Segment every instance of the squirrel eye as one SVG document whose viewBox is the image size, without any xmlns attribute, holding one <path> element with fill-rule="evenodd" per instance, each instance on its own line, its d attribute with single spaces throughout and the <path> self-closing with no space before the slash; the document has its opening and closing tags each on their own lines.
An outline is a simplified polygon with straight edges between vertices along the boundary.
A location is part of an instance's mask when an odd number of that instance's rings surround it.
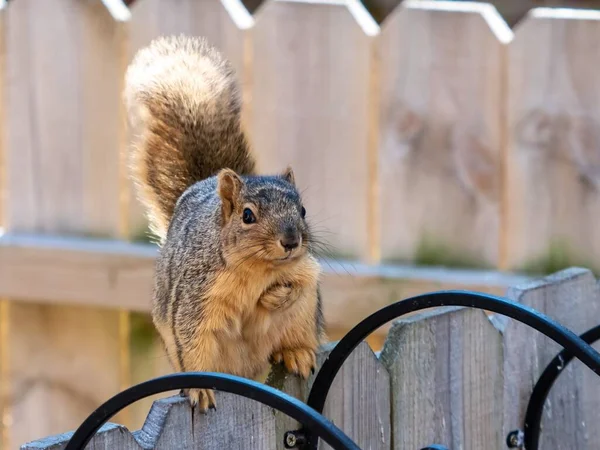
<svg viewBox="0 0 600 450">
<path fill-rule="evenodd" d="M 243 214 L 242 219 L 245 224 L 251 224 L 255 222 L 256 220 L 255 216 L 251 209 L 247 208 L 243 209 Z"/>
<path fill-rule="evenodd" d="M 302 207 L 301 210 L 301 215 L 303 219 L 304 219 L 306 215 L 306 211 L 305 207 Z"/>
</svg>

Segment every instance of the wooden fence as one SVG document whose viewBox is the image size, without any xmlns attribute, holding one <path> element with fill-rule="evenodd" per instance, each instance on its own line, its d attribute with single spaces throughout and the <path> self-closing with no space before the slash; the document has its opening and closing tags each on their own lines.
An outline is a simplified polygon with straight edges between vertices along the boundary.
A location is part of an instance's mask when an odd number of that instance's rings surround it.
<svg viewBox="0 0 600 450">
<path fill-rule="evenodd" d="M 95 406 L 127 386 L 169 370 L 148 318 L 155 247 L 137 242 L 146 235 L 146 224 L 127 177 L 124 161 L 129 139 L 120 98 L 124 70 L 136 50 L 158 35 L 182 32 L 206 36 L 235 64 L 244 93 L 243 122 L 263 171 L 278 171 L 290 162 L 305 193 L 308 212 L 332 247 L 323 283 L 326 319 L 333 339 L 369 313 L 397 299 L 432 289 L 461 287 L 500 294 L 520 277 L 494 271 L 547 271 L 572 265 L 600 268 L 600 231 L 593 225 L 600 212 L 598 185 L 600 161 L 600 84 L 595 82 L 599 60 L 600 16 L 598 12 L 537 8 L 511 31 L 492 6 L 482 3 L 405 0 L 378 24 L 356 0 L 266 0 L 251 15 L 239 0 L 136 0 L 126 9 L 120 1 L 80 0 L 14 0 L 0 3 L 0 221 L 4 231 L 0 244 L 0 449 L 13 448 L 19 443 L 75 427 Z M 133 428 L 141 426 L 149 403 L 127 409 L 116 420 Z M 464 267 L 455 271 L 407 266 L 412 264 Z M 377 349 L 387 329 L 368 341 Z"/>
<path fill-rule="evenodd" d="M 382 351 L 377 357 L 365 342 L 357 347 L 337 375 L 327 398 L 324 414 L 351 437 L 363 449 L 418 450 L 435 443 L 454 450 L 505 449 L 506 435 L 514 429 L 521 429 L 526 406 L 534 385 L 545 366 L 560 350 L 559 346 L 527 326 L 502 317 L 490 316 L 483 311 L 456 307 L 446 307 L 396 321 L 390 330 Z M 205 415 L 190 410 L 186 399 L 177 396 L 156 400 L 142 429 L 131 434 L 121 426 L 108 423 L 92 440 L 89 448 L 178 450 L 195 449 L 283 449 L 283 432 L 300 426 L 286 417 L 248 399 L 229 394 L 218 393 L 218 410 Z M 600 419 L 600 378 L 577 361 L 567 366 L 551 392 L 546 404 L 540 448 L 590 450 L 599 448 L 600 430 L 594 426 Z M 580 333 L 598 324 L 600 313 L 600 286 L 589 269 L 570 268 L 543 279 L 510 288 L 508 298 L 560 319 L 563 323 Z M 270 384 L 305 401 L 312 379 L 306 383 L 275 368 L 268 380 Z M 22 450 L 47 449 L 63 449 L 71 434 L 46 438 L 23 446 Z M 321 348 L 318 359 L 321 364 L 335 344 Z"/>
</svg>

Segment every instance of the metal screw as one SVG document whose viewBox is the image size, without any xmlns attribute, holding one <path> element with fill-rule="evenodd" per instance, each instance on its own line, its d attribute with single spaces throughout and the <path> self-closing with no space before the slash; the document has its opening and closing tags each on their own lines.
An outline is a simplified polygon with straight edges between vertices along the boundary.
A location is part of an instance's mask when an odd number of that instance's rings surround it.
<svg viewBox="0 0 600 450">
<path fill-rule="evenodd" d="M 291 449 L 296 448 L 301 448 L 305 445 L 306 441 L 306 437 L 302 431 L 289 431 L 285 433 L 284 442 L 285 448 Z"/>
<path fill-rule="evenodd" d="M 296 447 L 297 440 L 295 434 L 292 433 L 294 432 L 287 432 L 285 436 L 285 442 L 286 448 L 292 448 Z"/>
<path fill-rule="evenodd" d="M 524 444 L 524 433 L 520 430 L 514 430 L 509 433 L 506 440 L 507 446 L 510 448 L 523 448 Z"/>
</svg>

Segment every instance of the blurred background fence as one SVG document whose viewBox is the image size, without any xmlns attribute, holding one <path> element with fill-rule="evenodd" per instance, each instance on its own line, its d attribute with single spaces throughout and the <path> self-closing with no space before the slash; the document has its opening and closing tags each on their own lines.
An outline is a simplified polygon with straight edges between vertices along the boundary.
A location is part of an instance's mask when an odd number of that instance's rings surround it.
<svg viewBox="0 0 600 450">
<path fill-rule="evenodd" d="M 121 389 L 170 370 L 148 317 L 155 247 L 149 244 L 146 223 L 127 177 L 125 159 L 129 138 L 120 97 L 124 71 L 134 52 L 158 35 L 176 33 L 203 35 L 224 52 L 237 69 L 244 93 L 243 122 L 263 172 L 276 172 L 291 162 L 305 194 L 308 213 L 331 246 L 325 257 L 323 291 L 330 336 L 334 340 L 369 313 L 400 298 L 440 288 L 463 288 L 500 294 L 533 273 L 549 273 L 572 265 L 600 268 L 600 228 L 595 225 L 600 212 L 600 83 L 596 82 L 600 58 L 600 11 L 548 8 L 557 2 L 496 1 L 506 21 L 491 4 L 477 2 L 282 0 L 243 3 L 238 0 L 13 0 L 0 3 L 0 223 L 5 231 L 0 240 L 0 395 L 2 449 L 14 448 L 23 442 L 76 427 L 95 407 Z M 136 430 L 146 416 L 150 400 L 125 411 L 114 420 Z M 383 330 L 368 341 L 375 350 L 381 349 Z M 572 1 L 569 6 L 600 7 L 598 2 Z"/>
</svg>

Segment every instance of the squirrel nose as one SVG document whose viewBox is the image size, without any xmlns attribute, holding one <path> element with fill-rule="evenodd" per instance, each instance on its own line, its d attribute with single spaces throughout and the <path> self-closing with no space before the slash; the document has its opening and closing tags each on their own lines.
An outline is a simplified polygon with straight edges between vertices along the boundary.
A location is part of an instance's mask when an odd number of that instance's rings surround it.
<svg viewBox="0 0 600 450">
<path fill-rule="evenodd" d="M 288 235 L 283 237 L 280 241 L 280 243 L 285 250 L 289 252 L 290 251 L 291 251 L 299 246 L 299 239 L 297 235 Z"/>
</svg>

